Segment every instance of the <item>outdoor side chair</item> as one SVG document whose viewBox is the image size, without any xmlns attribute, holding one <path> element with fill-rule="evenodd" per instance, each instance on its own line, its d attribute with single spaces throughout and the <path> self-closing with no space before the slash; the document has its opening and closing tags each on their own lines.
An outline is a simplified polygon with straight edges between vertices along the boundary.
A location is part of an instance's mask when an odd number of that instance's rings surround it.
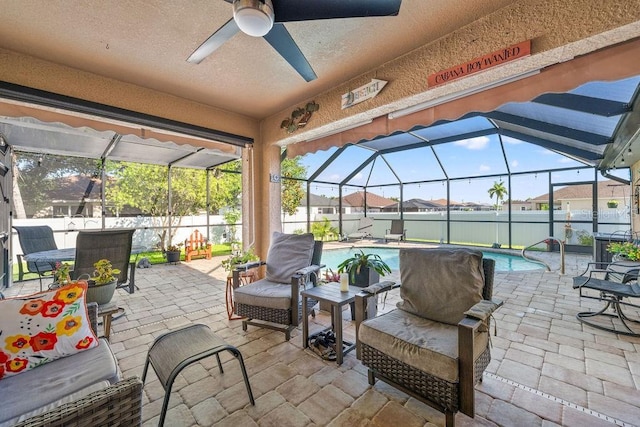
<svg viewBox="0 0 640 427">
<path fill-rule="evenodd" d="M 473 418 L 475 413 L 474 393 L 476 384 L 482 380 L 483 372 L 491 360 L 489 335 L 491 313 L 503 304 L 499 301 L 492 301 L 495 262 L 482 256 L 480 251 L 465 249 L 439 249 L 404 249 L 400 250 L 401 299 L 396 309 L 380 316 L 362 321 L 365 317 L 367 301 L 377 293 L 386 291 L 389 286 L 377 288 L 371 293 L 364 291 L 356 296 L 357 355 L 368 369 L 369 384 L 374 385 L 377 378 L 444 413 L 446 427 L 453 427 L 455 414 L 459 411 Z"/>
<path fill-rule="evenodd" d="M 404 220 L 396 219 L 391 220 L 391 228 L 386 230 L 384 238 L 385 244 L 389 240 L 397 240 L 399 244 L 401 240 L 402 241 L 406 239 L 406 230 L 404 227 Z"/>
<path fill-rule="evenodd" d="M 358 227 L 356 231 L 347 235 L 347 241 L 350 239 L 362 239 L 366 238 L 371 237 L 371 233 L 373 228 L 374 219 L 370 217 L 361 217 L 358 223 Z"/>
<path fill-rule="evenodd" d="M 629 336 L 640 337 L 640 301 L 635 303 L 630 299 L 640 297 L 640 285 L 637 280 L 640 273 L 640 262 L 628 261 L 619 261 L 610 263 L 589 263 L 587 270 L 580 275 L 573 278 L 573 288 L 578 289 L 580 298 L 595 300 L 602 303 L 601 308 L 595 311 L 590 310 L 577 313 L 576 318 L 581 322 L 595 328 Z"/>
<path fill-rule="evenodd" d="M 23 260 L 22 257 L 32 253 L 58 249 L 54 237 L 52 228 L 43 224 L 42 226 L 12 226 L 17 232 L 22 253 L 16 255 L 18 266 L 18 280 L 23 280 L 24 274 Z M 27 272 L 36 273 L 39 277 L 42 287 L 42 278 L 45 274 L 50 272 L 55 269 L 55 262 L 33 261 L 26 262 Z"/>
<path fill-rule="evenodd" d="M 242 322 L 243 330 L 247 331 L 247 325 L 259 326 L 284 332 L 286 340 L 290 339 L 291 331 L 299 325 L 302 317 L 302 309 L 300 292 L 308 287 L 316 285 L 318 272 L 322 267 L 320 263 L 323 241 L 315 241 L 312 233 L 299 235 L 274 232 L 266 263 L 262 261 L 248 263 L 236 266 L 233 271 L 232 282 L 236 315 L 247 318 Z M 241 287 L 241 272 L 266 264 L 266 277 Z M 317 301 L 309 299 L 307 309 L 311 312 Z"/>
<path fill-rule="evenodd" d="M 101 259 L 108 259 L 115 268 L 120 270 L 118 281 L 117 288 L 123 288 L 130 293 L 134 293 L 134 286 L 129 277 L 129 270 L 134 270 L 130 261 L 132 246 L 132 240 L 135 229 L 108 229 L 96 231 L 82 230 L 78 232 L 76 243 L 76 251 L 74 267 L 71 273 L 71 278 L 75 280 L 79 278 L 82 274 L 91 276 L 94 270 L 94 263 Z"/>
</svg>

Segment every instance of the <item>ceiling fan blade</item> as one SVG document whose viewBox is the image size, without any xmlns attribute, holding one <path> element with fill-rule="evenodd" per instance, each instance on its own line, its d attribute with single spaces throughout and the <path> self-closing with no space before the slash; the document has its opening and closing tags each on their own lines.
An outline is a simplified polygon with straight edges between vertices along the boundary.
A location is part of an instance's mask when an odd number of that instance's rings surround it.
<svg viewBox="0 0 640 427">
<path fill-rule="evenodd" d="M 304 21 L 311 20 L 346 18 L 380 16 L 394 16 L 398 14 L 402 0 L 306 0 L 303 2 L 299 0 L 272 0 L 276 22 Z"/>
<path fill-rule="evenodd" d="M 217 49 L 228 40 L 240 31 L 234 19 L 232 18 L 214 33 L 197 48 L 190 56 L 187 60 L 187 62 L 198 64 Z"/>
<path fill-rule="evenodd" d="M 307 82 L 317 79 L 317 76 L 309 63 L 306 59 L 293 39 L 283 24 L 275 23 L 270 32 L 263 37 Z"/>
</svg>

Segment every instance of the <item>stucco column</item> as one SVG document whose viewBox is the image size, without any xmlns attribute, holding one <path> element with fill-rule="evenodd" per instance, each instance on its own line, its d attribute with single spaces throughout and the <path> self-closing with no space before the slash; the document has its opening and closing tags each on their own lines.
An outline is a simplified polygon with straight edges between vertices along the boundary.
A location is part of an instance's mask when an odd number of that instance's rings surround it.
<svg viewBox="0 0 640 427">
<path fill-rule="evenodd" d="M 253 245 L 256 252 L 262 259 L 266 259 L 272 232 L 282 230 L 281 219 L 281 187 L 279 182 L 273 183 L 270 179 L 270 174 L 280 175 L 280 147 L 275 145 L 266 146 L 257 140 L 251 148 L 246 148 L 243 153 L 243 190 L 242 194 L 243 234 L 243 240 L 245 248 Z"/>
</svg>

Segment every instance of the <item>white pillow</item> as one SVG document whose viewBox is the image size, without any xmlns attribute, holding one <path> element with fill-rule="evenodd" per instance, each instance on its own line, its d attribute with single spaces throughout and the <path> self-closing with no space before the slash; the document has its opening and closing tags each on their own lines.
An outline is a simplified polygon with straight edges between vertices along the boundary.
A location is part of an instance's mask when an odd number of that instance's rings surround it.
<svg viewBox="0 0 640 427">
<path fill-rule="evenodd" d="M 85 299 L 87 287 L 86 281 L 67 285 L 57 289 L 26 296 L 0 300 L 0 378 L 12 376 L 35 368 L 51 361 L 83 351 L 97 346 L 99 342 L 92 330 L 88 317 Z"/>
</svg>

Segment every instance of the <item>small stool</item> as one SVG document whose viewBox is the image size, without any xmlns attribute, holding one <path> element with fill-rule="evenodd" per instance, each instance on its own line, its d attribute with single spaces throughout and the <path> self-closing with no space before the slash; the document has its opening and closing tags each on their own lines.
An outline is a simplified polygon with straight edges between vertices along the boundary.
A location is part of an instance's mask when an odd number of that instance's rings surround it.
<svg viewBox="0 0 640 427">
<path fill-rule="evenodd" d="M 212 332 L 208 326 L 201 324 L 195 324 L 158 336 L 149 350 L 145 364 L 142 379 L 144 385 L 149 364 L 151 364 L 165 391 L 165 395 L 158 425 L 163 427 L 173 383 L 178 374 L 186 367 L 195 362 L 212 355 L 216 356 L 220 372 L 224 374 L 219 355 L 220 351 L 227 350 L 239 361 L 251 405 L 255 405 L 254 399 L 241 353 L 237 348 L 228 344 Z"/>
</svg>

